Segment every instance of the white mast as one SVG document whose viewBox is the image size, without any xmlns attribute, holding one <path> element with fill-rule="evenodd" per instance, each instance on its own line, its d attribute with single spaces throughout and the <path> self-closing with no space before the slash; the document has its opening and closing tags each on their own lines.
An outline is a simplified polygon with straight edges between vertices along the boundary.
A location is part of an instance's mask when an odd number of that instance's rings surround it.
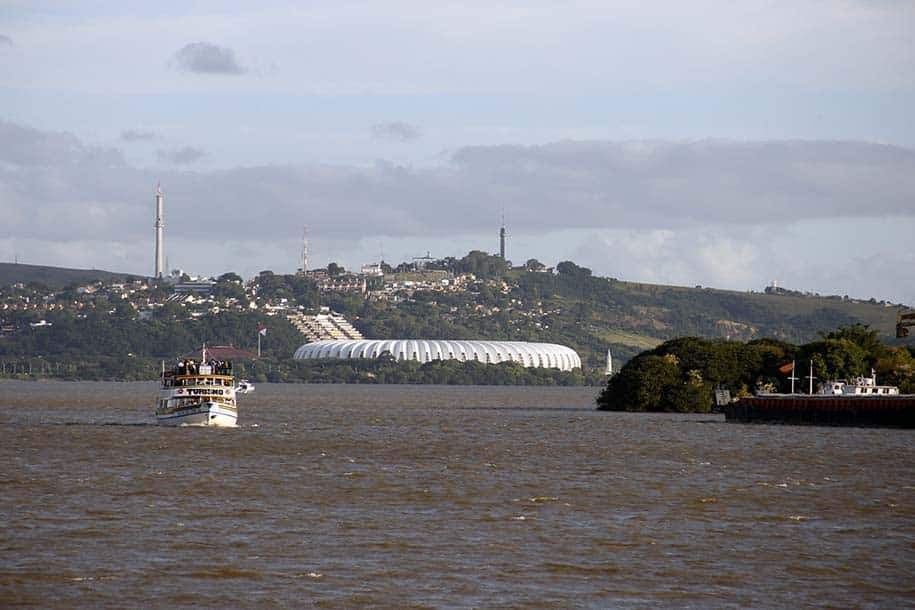
<svg viewBox="0 0 915 610">
<path fill-rule="evenodd" d="M 813 396 L 813 381 L 815 378 L 813 375 L 813 362 L 811 358 L 810 363 L 810 370 L 808 378 L 809 378 L 809 394 Z"/>
<path fill-rule="evenodd" d="M 303 230 L 302 255 L 301 267 L 301 271 L 303 275 L 307 273 L 307 234 L 307 225 L 303 225 Z"/>
<path fill-rule="evenodd" d="M 791 394 L 795 394 L 795 381 L 799 379 L 795 375 L 795 362 L 793 359 L 792 364 L 791 375 L 789 378 L 791 381 Z"/>
<path fill-rule="evenodd" d="M 163 197 L 160 185 L 157 184 L 156 193 L 156 220 L 155 224 L 156 234 L 155 259 L 155 278 L 160 279 L 163 277 L 163 229 L 164 225 L 163 220 Z"/>
</svg>

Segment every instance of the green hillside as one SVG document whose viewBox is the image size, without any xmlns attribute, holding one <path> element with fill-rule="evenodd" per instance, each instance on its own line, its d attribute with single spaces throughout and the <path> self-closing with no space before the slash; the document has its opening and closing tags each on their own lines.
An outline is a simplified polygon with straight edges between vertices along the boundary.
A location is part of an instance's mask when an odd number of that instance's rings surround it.
<svg viewBox="0 0 915 610">
<path fill-rule="evenodd" d="M 690 336 L 746 341 L 766 337 L 794 343 L 805 343 L 839 327 L 858 323 L 874 329 L 882 339 L 892 344 L 898 307 L 872 301 L 853 300 L 837 296 L 810 296 L 787 293 L 774 294 L 646 284 L 592 276 L 589 270 L 567 262 L 559 265 L 557 274 L 522 272 L 513 272 L 513 287 L 508 296 L 527 303 L 539 303 L 542 310 L 549 312 L 540 319 L 536 334 L 542 340 L 564 343 L 576 349 L 589 367 L 599 367 L 604 362 L 606 350 L 611 348 L 616 362 L 623 362 L 640 352 L 672 338 Z"/>
<path fill-rule="evenodd" d="M 589 270 L 567 261 L 558 264 L 555 273 L 506 268 L 504 260 L 476 251 L 462 259 L 435 262 L 444 268 L 410 274 L 410 287 L 386 276 L 377 291 L 366 295 L 350 291 L 320 290 L 314 280 L 294 275 L 278 275 L 265 271 L 246 286 L 236 274 L 225 273 L 206 300 L 172 301 L 169 286 L 78 292 L 59 288 L 100 279 L 107 283 L 133 276 L 94 270 L 76 270 L 26 265 L 0 265 L 0 292 L 5 310 L 0 316 L 4 330 L 0 335 L 0 356 L 26 357 L 39 354 L 127 354 L 146 357 L 185 352 L 203 340 L 249 347 L 258 323 L 274 312 L 289 307 L 315 311 L 324 306 L 342 314 L 367 338 L 491 339 L 559 343 L 579 352 L 586 371 L 603 371 L 608 348 L 612 353 L 615 368 L 670 339 L 687 336 L 740 341 L 768 338 L 801 345 L 835 329 L 860 324 L 872 329 L 888 345 L 899 344 L 894 335 L 898 306 L 837 296 L 813 296 L 781 291 L 775 294 L 647 284 L 593 276 Z M 272 318 L 268 351 L 272 359 L 287 360 L 304 339 L 280 314 Z M 465 279 L 444 289 L 439 278 L 444 273 Z M 54 325 L 30 327 L 43 318 Z M 23 283 L 25 288 L 11 288 L 12 283 Z"/>
<path fill-rule="evenodd" d="M 98 280 L 108 283 L 128 279 L 141 279 L 140 276 L 99 270 L 74 269 L 24 264 L 14 263 L 0 263 L 0 286 L 8 286 L 15 283 L 32 284 L 40 284 L 52 289 L 60 289 L 73 283 L 86 284 Z"/>
</svg>

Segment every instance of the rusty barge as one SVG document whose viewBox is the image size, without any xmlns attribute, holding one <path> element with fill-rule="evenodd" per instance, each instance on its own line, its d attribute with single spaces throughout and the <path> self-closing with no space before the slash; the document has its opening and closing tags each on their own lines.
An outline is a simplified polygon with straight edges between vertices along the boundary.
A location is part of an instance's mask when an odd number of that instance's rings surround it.
<svg viewBox="0 0 915 610">
<path fill-rule="evenodd" d="M 821 425 L 867 426 L 915 428 L 915 395 L 840 397 L 813 395 L 760 395 L 743 398 L 724 407 L 726 421 Z"/>
<path fill-rule="evenodd" d="M 871 378 L 858 378 L 850 382 L 835 380 L 821 384 L 816 394 L 759 394 L 741 399 L 724 407 L 726 421 L 794 424 L 915 428 L 915 394 L 900 394 L 897 387 L 877 385 L 873 372 Z"/>
</svg>

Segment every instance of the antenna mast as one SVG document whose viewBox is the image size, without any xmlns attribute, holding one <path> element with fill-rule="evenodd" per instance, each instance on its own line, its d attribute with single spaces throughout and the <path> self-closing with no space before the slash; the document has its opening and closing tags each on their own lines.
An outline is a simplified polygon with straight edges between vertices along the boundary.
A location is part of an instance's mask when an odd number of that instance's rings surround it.
<svg viewBox="0 0 915 610">
<path fill-rule="evenodd" d="M 160 184 L 157 184 L 156 191 L 156 219 L 155 226 L 156 234 L 155 257 L 155 278 L 160 279 L 163 277 L 163 230 L 164 226 L 163 217 L 163 197 Z"/>
<path fill-rule="evenodd" d="M 301 272 L 303 275 L 307 273 L 308 258 L 307 239 L 307 225 L 303 225 L 303 230 L 302 254 L 301 261 Z"/>
<path fill-rule="evenodd" d="M 500 258 L 505 261 L 505 241 L 506 233 L 504 215 L 504 208 L 501 217 L 500 240 Z"/>
</svg>

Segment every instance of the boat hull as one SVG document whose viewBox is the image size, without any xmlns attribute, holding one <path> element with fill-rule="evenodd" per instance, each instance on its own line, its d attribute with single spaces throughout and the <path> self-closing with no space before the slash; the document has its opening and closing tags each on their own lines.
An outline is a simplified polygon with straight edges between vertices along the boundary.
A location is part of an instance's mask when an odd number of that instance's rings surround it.
<svg viewBox="0 0 915 610">
<path fill-rule="evenodd" d="M 752 397 L 746 397 L 725 407 L 724 412 L 727 421 L 793 424 L 892 427 L 915 428 L 915 395 L 902 395 L 879 397 L 851 396 L 761 395 Z"/>
<path fill-rule="evenodd" d="M 181 426 L 196 426 L 201 427 L 205 426 L 218 427 L 237 427 L 237 412 L 215 402 L 204 402 L 198 406 L 165 413 L 157 413 L 157 422 L 162 425 Z"/>
</svg>

